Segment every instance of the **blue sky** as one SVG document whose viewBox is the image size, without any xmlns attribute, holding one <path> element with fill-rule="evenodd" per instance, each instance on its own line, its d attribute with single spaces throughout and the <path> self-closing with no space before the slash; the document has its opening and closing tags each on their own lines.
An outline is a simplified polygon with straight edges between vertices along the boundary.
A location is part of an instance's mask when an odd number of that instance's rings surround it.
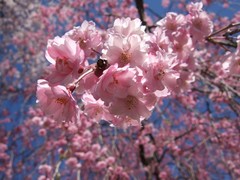
<svg viewBox="0 0 240 180">
<path fill-rule="evenodd" d="M 231 0 L 230 3 L 230 7 L 228 8 L 223 8 L 221 1 L 222 0 L 213 0 L 213 3 L 208 7 L 205 6 L 204 9 L 209 12 L 213 12 L 217 14 L 218 15 L 223 16 L 227 16 L 231 18 L 232 18 L 234 14 L 238 11 L 239 11 L 240 7 L 240 0 Z M 149 5 L 149 7 L 160 15 L 163 16 L 165 16 L 166 12 L 168 12 L 168 9 L 163 8 L 161 5 L 162 0 L 144 0 L 145 3 Z M 178 0 L 174 0 L 174 2 L 178 2 Z M 173 0 L 170 0 L 170 2 L 173 2 Z M 200 1 L 202 0 L 198 0 Z"/>
</svg>

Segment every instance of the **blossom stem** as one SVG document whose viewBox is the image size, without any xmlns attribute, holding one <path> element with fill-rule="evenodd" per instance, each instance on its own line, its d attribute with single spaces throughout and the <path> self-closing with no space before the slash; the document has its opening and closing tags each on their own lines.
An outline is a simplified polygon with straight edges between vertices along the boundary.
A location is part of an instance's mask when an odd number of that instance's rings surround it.
<svg viewBox="0 0 240 180">
<path fill-rule="evenodd" d="M 81 75 L 74 83 L 74 85 L 76 85 L 77 87 L 77 85 L 80 81 L 82 79 L 87 75 L 91 73 L 95 70 L 94 68 L 90 66 L 91 68 L 86 71 L 82 74 Z"/>
<path fill-rule="evenodd" d="M 91 49 L 92 51 L 100 55 L 102 55 L 102 53 L 101 53 L 96 50 L 92 48 Z"/>
<path fill-rule="evenodd" d="M 90 65 L 90 69 L 86 70 L 85 72 L 81 74 L 79 78 L 74 82 L 71 84 L 70 83 L 67 89 L 72 93 L 73 93 L 73 92 L 77 87 L 79 82 L 86 76 L 91 73 L 95 71 L 95 68 L 91 66 Z"/>
</svg>

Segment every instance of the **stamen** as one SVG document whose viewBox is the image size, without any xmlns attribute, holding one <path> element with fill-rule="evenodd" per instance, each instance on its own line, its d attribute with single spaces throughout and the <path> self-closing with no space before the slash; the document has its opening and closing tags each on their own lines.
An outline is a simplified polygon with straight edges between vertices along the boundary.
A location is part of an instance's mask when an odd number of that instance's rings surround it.
<svg viewBox="0 0 240 180">
<path fill-rule="evenodd" d="M 123 64 L 123 66 L 129 63 L 130 61 L 131 55 L 127 53 L 123 52 L 125 53 L 121 53 L 120 58 L 120 62 L 122 66 Z"/>
<path fill-rule="evenodd" d="M 127 97 L 126 104 L 129 110 L 130 110 L 136 107 L 138 100 L 136 97 L 129 95 Z"/>
<path fill-rule="evenodd" d="M 55 67 L 58 72 L 65 75 L 69 74 L 73 69 L 69 63 L 68 59 L 64 58 L 57 58 L 56 61 Z"/>
<path fill-rule="evenodd" d="M 79 41 L 79 46 L 81 49 L 85 49 L 87 47 L 86 42 L 85 40 L 80 38 Z"/>
<path fill-rule="evenodd" d="M 116 84 L 118 84 L 118 81 L 116 77 L 114 75 L 113 78 L 113 82 Z"/>
<path fill-rule="evenodd" d="M 166 26 L 167 29 L 171 31 L 176 31 L 177 27 L 176 28 L 176 24 L 172 23 L 167 23 Z"/>
<path fill-rule="evenodd" d="M 157 80 L 162 80 L 165 75 L 164 66 L 162 64 L 158 64 L 160 65 L 157 65 L 154 78 Z"/>
<path fill-rule="evenodd" d="M 56 101 L 58 104 L 65 105 L 67 104 L 68 100 L 67 98 L 57 98 Z"/>
<path fill-rule="evenodd" d="M 154 77 L 156 77 L 156 79 L 160 80 L 164 77 L 165 73 L 163 70 L 159 70 L 158 74 Z"/>
<path fill-rule="evenodd" d="M 196 19 L 193 21 L 193 25 L 198 29 L 201 30 L 203 26 L 203 23 L 201 19 Z"/>
<path fill-rule="evenodd" d="M 68 65 L 69 64 L 67 60 L 66 59 L 58 58 L 56 60 L 56 64 L 61 65 Z"/>
</svg>

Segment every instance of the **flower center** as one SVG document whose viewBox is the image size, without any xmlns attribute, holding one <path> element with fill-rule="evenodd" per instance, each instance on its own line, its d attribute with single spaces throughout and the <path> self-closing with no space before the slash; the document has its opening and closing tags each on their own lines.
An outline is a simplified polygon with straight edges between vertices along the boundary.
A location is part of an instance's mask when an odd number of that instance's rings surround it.
<svg viewBox="0 0 240 180">
<path fill-rule="evenodd" d="M 164 77 L 165 73 L 163 70 L 160 70 L 156 76 L 154 77 L 158 80 L 160 80 Z"/>
<path fill-rule="evenodd" d="M 193 24 L 197 29 L 201 30 L 203 25 L 203 24 L 202 20 L 198 18 L 199 19 L 195 19 L 193 22 Z"/>
<path fill-rule="evenodd" d="M 165 75 L 165 73 L 163 65 L 158 65 L 158 68 L 156 69 L 155 76 L 154 76 L 156 80 L 162 80 Z"/>
<path fill-rule="evenodd" d="M 80 38 L 79 41 L 79 47 L 82 49 L 86 49 L 87 45 L 86 46 L 86 41 L 85 40 Z"/>
<path fill-rule="evenodd" d="M 101 115 L 102 113 L 101 109 L 100 108 L 96 108 L 94 114 L 95 112 L 95 116 Z"/>
<path fill-rule="evenodd" d="M 123 66 L 129 63 L 130 61 L 131 55 L 127 53 L 123 52 L 125 53 L 121 53 L 120 58 L 120 64 Z"/>
<path fill-rule="evenodd" d="M 56 101 L 56 103 L 63 105 L 66 105 L 68 101 L 68 99 L 66 98 L 57 98 Z"/>
<path fill-rule="evenodd" d="M 57 64 L 68 65 L 68 63 L 65 59 L 57 58 L 56 62 L 57 60 Z"/>
<path fill-rule="evenodd" d="M 174 49 L 178 52 L 181 52 L 183 48 L 181 44 L 179 43 L 178 43 L 174 45 Z"/>
<path fill-rule="evenodd" d="M 69 74 L 72 70 L 72 66 L 71 68 L 70 64 L 67 59 L 58 58 L 57 57 L 55 66 L 57 71 L 61 74 L 65 75 Z"/>
<path fill-rule="evenodd" d="M 171 31 L 176 31 L 177 28 L 175 23 L 171 22 L 169 22 L 168 24 L 167 22 L 166 28 Z"/>
<path fill-rule="evenodd" d="M 128 95 L 126 99 L 126 104 L 128 109 L 130 110 L 136 107 L 137 103 L 138 103 L 138 99 L 136 97 L 129 95 Z"/>
</svg>

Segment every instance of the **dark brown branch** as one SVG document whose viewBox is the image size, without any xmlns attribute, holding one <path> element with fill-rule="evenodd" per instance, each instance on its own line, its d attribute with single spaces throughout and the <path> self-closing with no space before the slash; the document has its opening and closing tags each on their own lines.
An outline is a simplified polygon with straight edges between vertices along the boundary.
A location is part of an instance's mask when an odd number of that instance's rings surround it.
<svg viewBox="0 0 240 180">
<path fill-rule="evenodd" d="M 218 44 L 218 45 L 230 47 L 237 48 L 237 45 L 236 38 L 234 38 L 231 36 L 238 34 L 240 31 L 240 29 L 238 28 L 240 25 L 240 23 L 232 23 L 227 26 L 219 30 L 214 32 L 207 37 L 206 38 L 207 41 L 212 43 L 214 44 Z"/>
<path fill-rule="evenodd" d="M 147 25 L 146 20 L 145 22 L 144 8 L 144 1 L 142 0 L 135 0 L 136 7 L 137 7 L 140 20 L 142 21 L 142 25 Z"/>
<path fill-rule="evenodd" d="M 196 130 L 196 128 L 194 125 L 193 127 L 182 134 L 180 134 L 180 135 L 175 137 L 174 139 L 176 142 L 179 138 L 180 139 L 186 135 L 190 134 L 192 131 Z"/>
</svg>

